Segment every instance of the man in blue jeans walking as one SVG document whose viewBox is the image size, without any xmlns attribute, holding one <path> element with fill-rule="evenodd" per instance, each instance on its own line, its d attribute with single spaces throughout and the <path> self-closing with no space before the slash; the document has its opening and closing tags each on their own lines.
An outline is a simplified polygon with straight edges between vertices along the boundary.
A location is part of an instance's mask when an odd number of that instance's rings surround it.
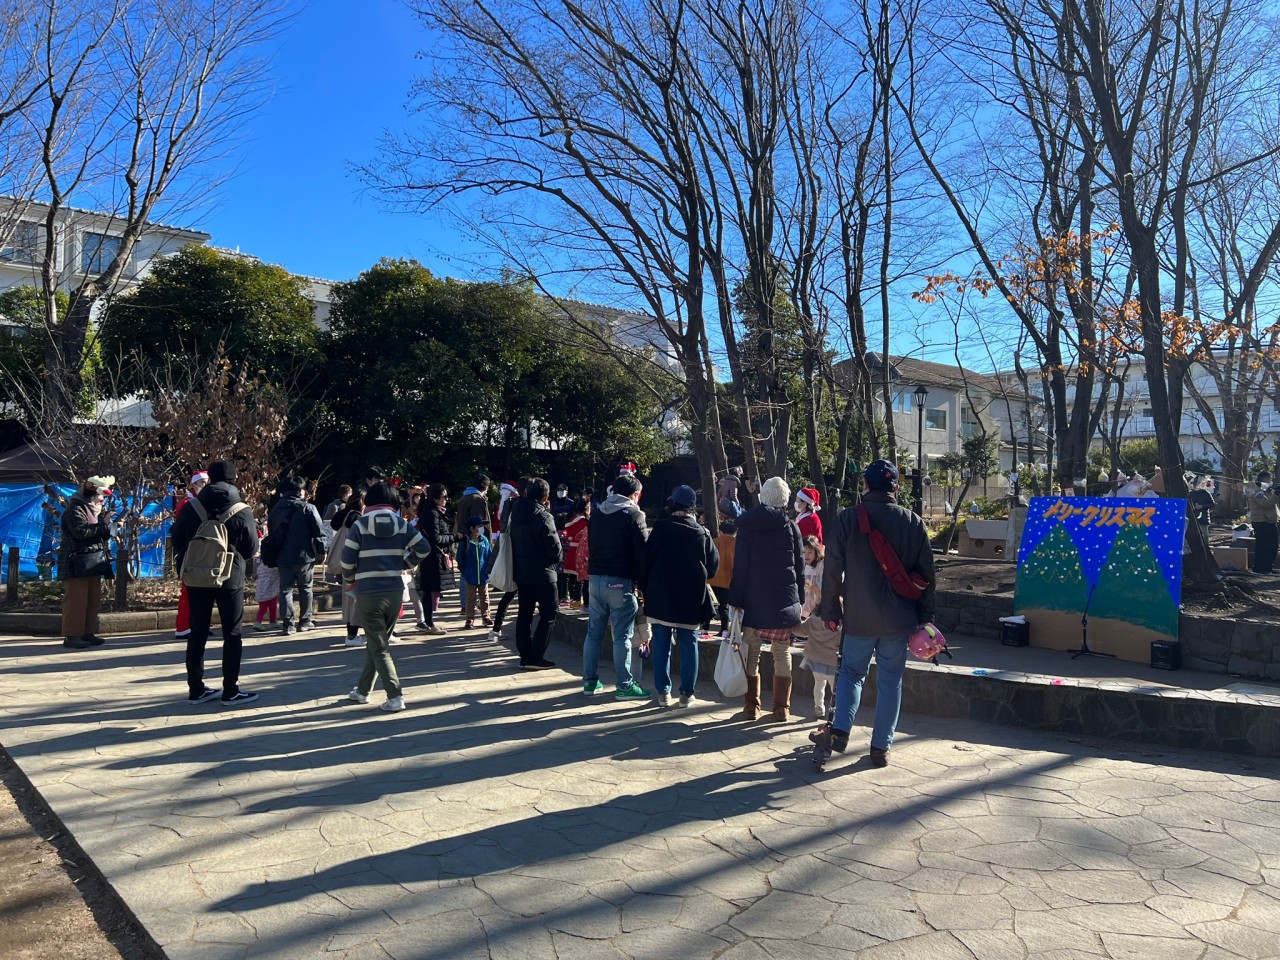
<svg viewBox="0 0 1280 960">
<path fill-rule="evenodd" d="M 606 624 L 612 624 L 617 700 L 646 699 L 651 695 L 635 681 L 631 673 L 631 642 L 639 606 L 635 585 L 641 573 L 647 528 L 644 516 L 638 507 L 642 486 L 635 476 L 623 474 L 614 481 L 611 495 L 592 512 L 588 525 L 589 622 L 584 647 L 583 674 L 584 694 L 595 695 L 605 690 L 598 674 L 598 662 Z"/>
<path fill-rule="evenodd" d="M 934 615 L 936 578 L 931 547 L 922 519 L 896 503 L 898 472 L 892 463 L 879 459 L 865 470 L 863 502 L 873 530 L 882 533 L 908 573 L 918 573 L 928 584 L 919 600 L 908 600 L 894 591 L 859 524 L 856 507 L 844 509 L 836 520 L 835 531 L 828 531 L 820 615 L 832 631 L 843 627 L 842 660 L 837 680 L 834 718 L 830 728 L 831 750 L 844 753 L 860 701 L 862 688 L 873 654 L 877 665 L 877 696 L 869 755 L 873 766 L 886 767 L 900 711 L 903 673 L 910 634 L 921 624 L 929 622 Z"/>
</svg>

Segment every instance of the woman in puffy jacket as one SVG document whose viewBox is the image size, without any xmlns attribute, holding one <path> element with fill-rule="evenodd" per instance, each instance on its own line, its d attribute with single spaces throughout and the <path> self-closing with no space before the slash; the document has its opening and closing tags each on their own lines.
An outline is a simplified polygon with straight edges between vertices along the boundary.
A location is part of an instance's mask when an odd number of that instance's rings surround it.
<svg viewBox="0 0 1280 960">
<path fill-rule="evenodd" d="M 424 632 L 433 635 L 443 635 L 447 630 L 434 624 L 434 613 L 438 608 L 446 571 L 451 570 L 453 562 L 451 551 L 454 545 L 462 541 L 464 536 L 455 532 L 446 515 L 448 492 L 443 484 L 435 483 L 430 485 L 419 504 L 417 528 L 432 550 L 419 568 L 418 585 L 422 601 Z"/>
<path fill-rule="evenodd" d="M 58 554 L 58 578 L 64 582 L 62 617 L 64 647 L 79 649 L 102 645 L 105 641 L 98 635 L 102 575 L 110 569 L 109 556 L 110 524 L 102 511 L 104 498 L 109 492 L 115 477 L 94 476 L 87 479 L 78 491 L 72 495 L 61 517 L 61 538 Z"/>
<path fill-rule="evenodd" d="M 748 684 L 742 717 L 751 721 L 757 717 L 759 708 L 759 664 L 762 642 L 769 641 L 773 657 L 773 717 L 778 720 L 788 719 L 792 679 L 790 645 L 792 628 L 800 623 L 805 584 L 803 547 L 799 529 L 784 511 L 790 499 L 790 489 L 781 477 L 766 480 L 760 492 L 760 505 L 744 513 L 739 520 L 734 570 L 728 600 L 730 606 L 742 611 L 742 625 L 747 646 L 746 671 Z"/>
</svg>

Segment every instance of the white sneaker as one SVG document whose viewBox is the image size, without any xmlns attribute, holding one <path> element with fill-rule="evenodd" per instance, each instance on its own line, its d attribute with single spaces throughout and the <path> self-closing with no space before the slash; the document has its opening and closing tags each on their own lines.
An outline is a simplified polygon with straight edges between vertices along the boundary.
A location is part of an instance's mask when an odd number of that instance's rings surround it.
<svg viewBox="0 0 1280 960">
<path fill-rule="evenodd" d="M 349 636 L 345 638 L 345 646 L 350 647 L 365 647 L 366 645 L 365 639 L 358 635 L 356 636 Z"/>
<path fill-rule="evenodd" d="M 381 710 L 387 712 L 398 712 L 406 709 L 406 705 L 403 696 L 394 698 L 389 698 L 379 706 Z"/>
<path fill-rule="evenodd" d="M 497 631 L 491 631 L 489 635 L 489 641 L 496 643 L 501 641 L 502 637 L 501 633 Z"/>
<path fill-rule="evenodd" d="M 693 694 L 682 694 L 675 706 L 679 708 L 686 708 L 692 705 L 696 698 Z"/>
<path fill-rule="evenodd" d="M 367 704 L 369 701 L 369 697 L 367 694 L 363 694 L 356 688 L 352 688 L 348 694 L 347 699 L 353 702 L 361 704 Z"/>
<path fill-rule="evenodd" d="M 669 692 L 658 692 L 656 695 L 657 702 L 660 706 L 667 707 L 671 706 L 671 696 Z"/>
</svg>

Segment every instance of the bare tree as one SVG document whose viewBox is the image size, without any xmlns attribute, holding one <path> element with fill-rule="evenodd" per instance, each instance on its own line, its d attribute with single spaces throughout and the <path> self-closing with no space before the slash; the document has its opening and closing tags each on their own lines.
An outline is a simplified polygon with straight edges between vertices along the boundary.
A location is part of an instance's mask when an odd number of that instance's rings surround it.
<svg viewBox="0 0 1280 960">
<path fill-rule="evenodd" d="M 284 0 L 36 0 L 36 13 L 25 32 L 37 59 L 38 93 L 21 98 L 16 113 L 0 127 L 0 156 L 17 141 L 34 147 L 39 161 L 39 181 L 25 195 L 44 204 L 39 280 L 46 300 L 46 406 L 52 415 L 72 409 L 82 383 L 82 361 L 97 307 L 128 276 L 139 241 L 154 218 L 173 214 L 208 193 L 208 161 L 221 155 L 236 139 L 239 126 L 264 94 L 265 64 L 257 53 L 283 21 Z M 87 237 L 63 237 L 64 222 L 73 203 L 111 216 L 111 247 Z M 71 304 L 64 314 L 58 310 L 54 291 L 69 288 Z"/>
</svg>

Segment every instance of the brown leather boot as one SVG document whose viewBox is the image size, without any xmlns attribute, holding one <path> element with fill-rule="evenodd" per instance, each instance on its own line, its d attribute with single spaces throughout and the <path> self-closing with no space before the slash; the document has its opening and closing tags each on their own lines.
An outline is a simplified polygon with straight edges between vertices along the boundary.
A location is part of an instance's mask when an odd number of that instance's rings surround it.
<svg viewBox="0 0 1280 960">
<path fill-rule="evenodd" d="M 753 721 L 758 718 L 759 706 L 760 676 L 747 676 L 747 690 L 744 696 L 744 706 L 740 716 L 742 720 Z"/>
<path fill-rule="evenodd" d="M 789 705 L 792 682 L 792 678 L 773 676 L 773 720 L 785 722 L 789 719 Z"/>
</svg>

